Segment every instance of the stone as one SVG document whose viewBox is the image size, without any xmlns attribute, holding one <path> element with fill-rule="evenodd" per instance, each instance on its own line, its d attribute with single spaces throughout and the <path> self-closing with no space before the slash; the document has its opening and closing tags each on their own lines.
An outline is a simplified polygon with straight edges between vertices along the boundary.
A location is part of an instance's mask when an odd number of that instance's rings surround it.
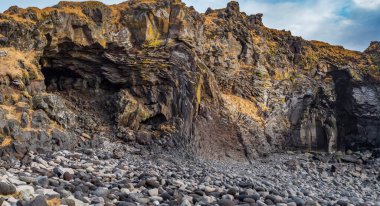
<svg viewBox="0 0 380 206">
<path fill-rule="evenodd" d="M 254 203 L 257 201 L 255 199 L 248 197 L 245 198 L 241 201 L 248 203 Z"/>
<path fill-rule="evenodd" d="M 259 200 L 256 202 L 258 206 L 266 206 L 267 204 Z"/>
<path fill-rule="evenodd" d="M 298 197 L 294 197 L 292 198 L 293 200 L 297 205 L 298 206 L 302 206 L 306 203 L 305 202 L 302 198 Z"/>
<path fill-rule="evenodd" d="M 162 194 L 161 193 L 161 197 L 164 199 L 162 200 L 169 200 L 173 197 L 171 195 L 166 192 Z"/>
<path fill-rule="evenodd" d="M 118 206 L 136 206 L 136 204 L 129 202 L 119 202 L 115 205 Z"/>
<path fill-rule="evenodd" d="M 156 206 L 160 205 L 160 202 L 156 200 L 152 202 L 154 203 L 153 204 Z"/>
<path fill-rule="evenodd" d="M 341 155 L 341 159 L 343 162 L 352 163 L 358 163 L 359 161 L 359 157 L 352 155 L 343 155 L 342 157 Z"/>
<path fill-rule="evenodd" d="M 206 186 L 204 189 L 204 190 L 206 193 L 210 193 L 216 191 L 216 189 L 212 187 Z"/>
<path fill-rule="evenodd" d="M 104 187 L 100 187 L 98 188 L 94 191 L 94 195 L 98 196 L 99 197 L 106 197 L 109 193 L 109 192 L 108 188 Z"/>
<path fill-rule="evenodd" d="M 100 204 L 104 205 L 105 201 L 103 197 L 92 197 L 91 200 L 91 204 Z"/>
<path fill-rule="evenodd" d="M 85 204 L 82 200 L 76 199 L 74 196 L 70 196 L 64 199 L 71 201 L 70 202 L 74 201 L 75 203 L 75 205 L 85 205 Z M 88 200 L 87 203 L 89 203 Z"/>
<path fill-rule="evenodd" d="M 207 183 L 211 182 L 211 177 L 207 176 L 202 180 Z"/>
<path fill-rule="evenodd" d="M 319 206 L 321 205 L 317 202 L 310 200 L 309 200 L 305 202 L 304 206 Z"/>
<path fill-rule="evenodd" d="M 235 188 L 230 188 L 229 190 L 228 188 L 227 194 L 229 194 L 235 196 L 238 192 L 239 191 Z"/>
<path fill-rule="evenodd" d="M 76 204 L 76 202 L 74 200 L 70 199 L 62 199 L 61 202 L 62 205 L 73 206 L 79 205 L 81 204 Z"/>
<path fill-rule="evenodd" d="M 68 172 L 65 172 L 63 175 L 63 179 L 67 181 L 71 181 L 73 179 L 73 175 Z"/>
<path fill-rule="evenodd" d="M 48 128 L 49 124 L 50 124 L 50 120 L 49 118 L 44 111 L 40 110 L 36 110 L 38 111 L 33 112 L 32 116 L 31 125 L 34 128 Z"/>
<path fill-rule="evenodd" d="M 156 188 L 160 187 L 160 183 L 158 181 L 151 179 L 147 179 L 145 184 L 150 187 L 155 188 Z"/>
<path fill-rule="evenodd" d="M 349 204 L 350 203 L 346 200 L 338 200 L 337 203 L 338 205 L 343 206 L 348 206 Z M 312 206 L 311 204 L 310 206 Z"/>
<path fill-rule="evenodd" d="M 223 206 L 234 206 L 235 204 L 232 200 L 226 199 L 220 199 L 222 200 L 218 200 L 218 205 Z"/>
<path fill-rule="evenodd" d="M 8 54 L 6 51 L 0 50 L 0 57 L 6 57 Z"/>
<path fill-rule="evenodd" d="M 73 194 L 71 192 L 64 189 L 58 188 L 56 190 L 59 194 L 61 198 L 66 198 L 71 196 Z"/>
<path fill-rule="evenodd" d="M 38 194 L 46 196 L 52 198 L 60 198 L 60 197 L 59 193 L 58 193 L 52 189 L 37 189 L 35 193 Z"/>
<path fill-rule="evenodd" d="M 17 186 L 22 185 L 26 185 L 26 182 L 13 178 L 8 178 L 8 181 L 12 184 Z"/>
<path fill-rule="evenodd" d="M 46 198 L 42 195 L 37 196 L 33 201 L 32 201 L 27 205 L 29 206 L 48 206 L 48 204 Z"/>
<path fill-rule="evenodd" d="M 11 195 L 15 193 L 17 192 L 15 191 L 17 191 L 15 186 L 11 184 L 3 183 L 5 182 L 0 182 L 0 195 Z"/>
<path fill-rule="evenodd" d="M 182 187 L 186 184 L 182 181 L 180 180 L 175 180 L 174 179 L 173 184 L 178 187 Z"/>
<path fill-rule="evenodd" d="M 61 97 L 55 94 L 36 94 L 38 95 L 34 95 L 32 100 L 33 104 L 33 108 L 38 111 L 43 110 L 46 114 L 65 128 L 75 125 L 76 121 L 76 116 L 71 110 L 67 108 L 65 104 L 65 100 Z"/>
<path fill-rule="evenodd" d="M 27 183 L 36 184 L 36 178 L 28 176 L 19 176 L 19 180 Z"/>
<path fill-rule="evenodd" d="M 152 137 L 150 133 L 146 132 L 139 132 L 136 138 L 137 142 L 142 145 L 150 145 L 152 142 Z"/>
<path fill-rule="evenodd" d="M 209 196 L 202 196 L 200 199 L 200 201 L 205 203 L 210 204 L 216 201 L 215 197 Z"/>
<path fill-rule="evenodd" d="M 76 174 L 75 173 L 75 172 L 72 168 L 68 168 L 58 167 L 57 170 L 60 175 L 62 175 L 66 173 L 66 172 L 72 175 Z"/>
<path fill-rule="evenodd" d="M 18 193 L 19 191 L 22 195 L 29 196 L 33 194 L 34 194 L 35 190 L 33 186 L 27 185 L 20 185 L 22 186 L 17 186 L 16 189 Z"/>
<path fill-rule="evenodd" d="M 234 196 L 233 196 L 229 194 L 225 195 L 224 196 L 223 194 L 222 199 L 234 200 Z"/>
<path fill-rule="evenodd" d="M 42 187 L 47 188 L 49 185 L 49 180 L 47 176 L 40 176 L 36 178 L 36 180 L 37 184 L 41 186 Z"/>
<path fill-rule="evenodd" d="M 192 206 L 192 205 L 188 199 L 184 199 L 186 200 L 183 200 L 180 206 Z"/>
<path fill-rule="evenodd" d="M 269 195 L 264 198 L 269 199 L 272 201 L 272 202 L 277 204 L 278 203 L 283 203 L 284 201 L 282 197 L 277 195 Z"/>
<path fill-rule="evenodd" d="M 113 150 L 113 156 L 115 159 L 119 159 L 123 158 L 124 154 L 124 151 L 122 149 L 118 148 L 117 148 Z"/>
<path fill-rule="evenodd" d="M 21 127 L 22 127 L 24 128 L 28 126 L 29 122 L 29 116 L 27 112 L 23 112 L 21 116 L 21 125 L 20 123 Z"/>
<path fill-rule="evenodd" d="M 152 189 L 148 190 L 149 195 L 152 196 L 158 196 L 158 192 L 159 194 L 158 189 L 154 188 L 156 189 Z"/>
</svg>

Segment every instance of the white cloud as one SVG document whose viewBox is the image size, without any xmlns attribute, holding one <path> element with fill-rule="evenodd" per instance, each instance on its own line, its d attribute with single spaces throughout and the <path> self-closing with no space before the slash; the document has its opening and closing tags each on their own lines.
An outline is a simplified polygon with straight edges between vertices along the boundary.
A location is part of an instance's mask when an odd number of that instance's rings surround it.
<svg viewBox="0 0 380 206">
<path fill-rule="evenodd" d="M 281 1 L 251 0 L 238 0 L 240 4 L 241 10 L 249 14 L 264 13 L 263 21 L 266 26 L 273 28 L 290 30 L 293 35 L 300 36 L 309 40 L 318 40 L 328 42 L 332 44 L 342 45 L 350 49 L 357 50 L 361 50 L 365 49 L 376 34 L 375 32 L 366 37 L 370 39 L 362 39 L 360 32 L 365 30 L 368 25 L 361 25 L 361 20 L 356 17 L 352 17 L 348 11 L 357 6 L 352 1 L 344 0 L 314 0 L 292 1 L 287 0 Z M 204 12 L 207 7 L 216 8 L 224 8 L 229 0 L 210 0 L 206 1 L 192 0 L 183 0 L 189 5 L 194 5 L 199 11 Z M 354 0 L 357 1 L 371 1 L 369 0 Z M 380 1 L 380 0 L 371 0 L 374 1 Z"/>
<path fill-rule="evenodd" d="M 207 1 L 201 0 L 203 1 L 197 0 L 181 0 L 188 6 L 189 6 L 193 5 L 198 11 L 202 12 L 206 11 L 207 8 L 210 7 L 214 9 L 223 8 L 225 8 L 227 4 L 230 0 L 205 0 Z"/>
<path fill-rule="evenodd" d="M 328 0 L 306 1 L 304 3 L 296 2 L 280 2 L 272 4 L 262 1 L 247 1 L 241 1 L 242 9 L 248 13 L 264 13 L 264 17 L 263 20 L 266 25 L 273 28 L 290 30 L 294 35 L 301 36 L 307 39 L 314 39 L 332 42 L 335 43 L 344 33 L 346 27 L 350 25 L 351 20 L 345 17 L 339 15 L 340 10 L 345 4 L 343 0 L 336 0 L 332 1 Z"/>
<path fill-rule="evenodd" d="M 373 10 L 380 9 L 380 0 L 354 0 L 354 3 L 359 7 L 364 9 Z"/>
</svg>

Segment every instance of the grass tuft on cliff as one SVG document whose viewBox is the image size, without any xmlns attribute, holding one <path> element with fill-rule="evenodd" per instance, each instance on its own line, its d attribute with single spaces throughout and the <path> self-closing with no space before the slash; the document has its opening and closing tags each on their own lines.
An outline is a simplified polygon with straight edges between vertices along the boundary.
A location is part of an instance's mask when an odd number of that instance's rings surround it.
<svg viewBox="0 0 380 206">
<path fill-rule="evenodd" d="M 21 51 L 14 48 L 4 47 L 0 49 L 0 51 L 4 51 L 8 54 L 4 57 L 0 57 L 1 62 L 0 67 L 0 77 L 8 76 L 13 80 L 19 79 L 20 80 L 26 79 L 31 80 L 43 80 L 43 76 L 40 73 L 40 71 L 36 63 L 36 55 L 34 51 Z"/>
</svg>

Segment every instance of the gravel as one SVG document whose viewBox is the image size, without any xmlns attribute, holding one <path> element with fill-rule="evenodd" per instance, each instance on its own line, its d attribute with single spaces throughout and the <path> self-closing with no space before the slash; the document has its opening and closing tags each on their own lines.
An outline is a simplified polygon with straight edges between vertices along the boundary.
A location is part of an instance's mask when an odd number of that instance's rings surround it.
<svg viewBox="0 0 380 206">
<path fill-rule="evenodd" d="M 127 150 L 119 150 L 116 159 L 112 149 L 101 148 L 88 152 L 78 152 L 60 151 L 53 154 L 39 155 L 31 153 L 32 163 L 23 165 L 17 161 L 12 168 L 0 167 L 0 194 L 4 205 L 78 205 L 184 205 L 218 205 L 222 206 L 239 205 L 276 205 L 280 206 L 319 205 L 380 205 L 380 159 L 372 157 L 359 161 L 354 160 L 360 158 L 360 153 L 354 153 L 349 157 L 337 154 L 333 155 L 320 153 L 295 153 L 291 152 L 274 154 L 268 157 L 253 161 L 252 164 L 227 163 L 198 159 L 190 160 L 163 153 L 159 154 L 144 152 L 131 152 Z M 109 143 L 111 148 L 116 148 L 116 144 Z"/>
</svg>

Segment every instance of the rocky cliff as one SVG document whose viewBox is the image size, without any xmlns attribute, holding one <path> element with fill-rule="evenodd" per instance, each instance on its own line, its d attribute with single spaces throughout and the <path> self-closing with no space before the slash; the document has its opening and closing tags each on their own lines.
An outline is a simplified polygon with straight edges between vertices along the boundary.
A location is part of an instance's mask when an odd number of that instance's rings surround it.
<svg viewBox="0 0 380 206">
<path fill-rule="evenodd" d="M 380 147 L 380 42 L 373 42 L 365 52 L 358 52 L 316 41 L 307 41 L 288 32 L 267 28 L 262 23 L 262 14 L 250 15 L 240 12 L 238 2 L 230 2 L 225 9 L 214 10 L 208 9 L 203 15 L 178 0 L 131 0 L 118 5 L 108 6 L 98 2 L 62 2 L 53 7 L 44 9 L 11 7 L 0 16 L 0 91 L 0 155 L 5 160 L 27 158 L 28 151 L 44 152 L 54 150 L 101 145 L 101 138 L 107 138 L 145 145 L 153 149 L 160 147 L 166 150 L 213 159 L 247 162 L 254 158 L 286 147 L 330 151 Z"/>
</svg>

